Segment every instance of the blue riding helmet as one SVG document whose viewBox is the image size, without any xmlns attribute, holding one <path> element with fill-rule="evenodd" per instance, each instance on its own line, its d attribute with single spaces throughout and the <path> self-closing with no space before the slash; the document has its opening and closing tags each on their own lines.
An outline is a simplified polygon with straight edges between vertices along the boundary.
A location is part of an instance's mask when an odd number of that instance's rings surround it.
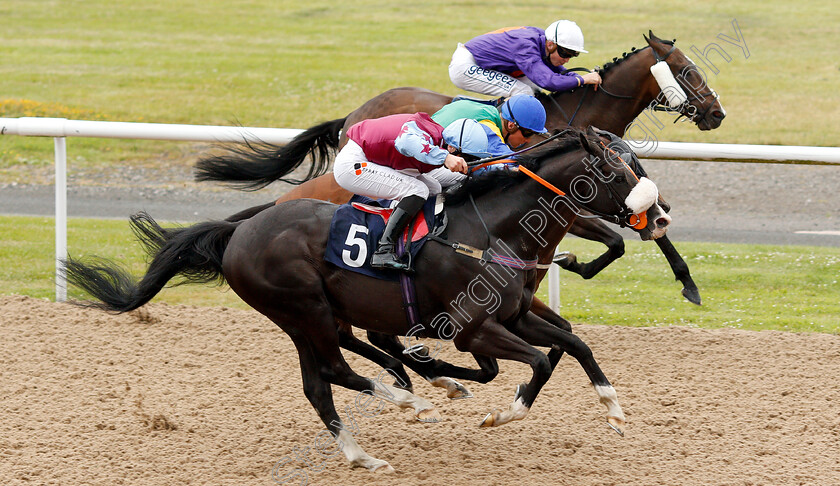
<svg viewBox="0 0 840 486">
<path fill-rule="evenodd" d="M 480 158 L 487 157 L 491 155 L 488 151 L 488 139 L 484 129 L 479 123 L 472 119 L 462 118 L 454 121 L 447 126 L 442 133 L 443 138 L 446 143 L 456 148 L 462 153 L 472 155 Z"/>
<path fill-rule="evenodd" d="M 545 126 L 546 118 L 546 113 L 544 107 L 535 97 L 524 94 L 519 94 L 511 97 L 503 104 L 500 110 L 501 116 L 506 120 L 516 123 L 519 127 L 527 129 L 537 133 L 547 133 Z"/>
</svg>

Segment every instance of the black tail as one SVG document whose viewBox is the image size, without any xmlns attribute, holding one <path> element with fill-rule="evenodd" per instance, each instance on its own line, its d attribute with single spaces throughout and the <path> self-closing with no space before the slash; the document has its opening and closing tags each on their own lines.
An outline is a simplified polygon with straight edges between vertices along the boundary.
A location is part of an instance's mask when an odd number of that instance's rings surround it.
<svg viewBox="0 0 840 486">
<path fill-rule="evenodd" d="M 222 259 L 229 240 L 238 224 L 224 221 L 201 223 L 190 227 L 163 229 L 150 216 L 141 212 L 131 218 L 132 229 L 144 245 L 152 258 L 146 273 L 138 283 L 129 273 L 112 262 L 104 259 L 93 259 L 88 263 L 70 258 L 65 262 L 67 278 L 71 284 L 84 290 L 101 302 L 80 304 L 116 312 L 127 312 L 142 306 L 159 293 L 170 280 L 180 273 L 185 279 L 175 285 L 189 283 L 224 282 L 222 271 Z"/>
<path fill-rule="evenodd" d="M 195 166 L 196 180 L 222 182 L 233 188 L 253 191 L 261 189 L 277 180 L 297 185 L 326 173 L 331 153 L 338 148 L 340 131 L 347 118 L 342 118 L 323 123 L 309 128 L 292 140 L 289 144 L 282 146 L 265 143 L 247 143 L 233 148 L 226 148 L 226 154 L 201 158 Z M 300 179 L 284 177 L 299 167 L 308 155 L 311 155 L 312 165 L 304 178 Z"/>
</svg>

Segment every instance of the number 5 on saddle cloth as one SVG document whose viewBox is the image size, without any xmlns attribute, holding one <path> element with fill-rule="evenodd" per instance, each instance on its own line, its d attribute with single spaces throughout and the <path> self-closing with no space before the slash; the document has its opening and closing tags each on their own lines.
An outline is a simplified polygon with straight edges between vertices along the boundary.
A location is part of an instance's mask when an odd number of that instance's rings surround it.
<svg viewBox="0 0 840 486">
<path fill-rule="evenodd" d="M 355 194 L 348 204 L 341 205 L 336 211 L 331 223 L 328 243 L 325 254 L 325 260 L 341 268 L 384 280 L 395 281 L 399 280 L 400 272 L 370 268 L 370 257 L 375 250 L 392 210 L 388 208 L 390 200 L 375 200 Z M 436 198 L 430 198 L 412 223 L 401 236 L 397 254 L 403 256 L 409 231 L 410 233 L 409 255 L 402 258 L 414 258 L 427 240 L 428 233 L 439 234 L 445 229 L 446 219 L 442 209 L 442 204 L 436 205 Z"/>
</svg>

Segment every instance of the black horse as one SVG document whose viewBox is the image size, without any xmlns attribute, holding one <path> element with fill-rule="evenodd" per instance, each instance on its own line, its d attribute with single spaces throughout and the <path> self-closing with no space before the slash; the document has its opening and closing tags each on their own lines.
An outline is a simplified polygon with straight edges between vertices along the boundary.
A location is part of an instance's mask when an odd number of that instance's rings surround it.
<svg viewBox="0 0 840 486">
<path fill-rule="evenodd" d="M 534 262 L 545 247 L 554 248 L 565 235 L 574 217 L 582 210 L 632 223 L 656 204 L 656 187 L 647 179 L 638 180 L 626 166 L 615 166 L 602 157 L 601 139 L 593 132 L 574 131 L 573 136 L 521 160 L 517 171 L 497 171 L 489 177 L 474 178 L 446 200 L 449 221 L 448 240 L 486 250 L 491 260 L 470 258 L 447 246 L 428 242 L 417 256 L 415 281 L 423 329 L 410 329 L 404 314 L 398 284 L 339 269 L 323 259 L 328 233 L 336 205 L 314 200 L 297 200 L 267 209 L 246 220 L 205 222 L 186 228 L 164 229 L 142 214 L 133 218 L 134 228 L 147 245 L 155 250 L 147 271 L 139 282 L 111 262 L 86 263 L 70 258 L 66 263 L 68 280 L 102 302 L 89 304 L 111 311 L 124 312 L 138 308 L 154 297 L 171 279 L 180 274 L 190 282 L 224 280 L 247 303 L 273 321 L 289 335 L 298 350 L 305 394 L 351 463 L 372 470 L 391 466 L 365 453 L 342 423 L 332 401 L 331 383 L 350 388 L 414 410 L 419 419 L 434 420 L 438 415 L 429 402 L 403 390 L 356 375 L 340 354 L 337 320 L 384 334 L 452 339 L 457 349 L 493 359 L 511 359 L 531 365 L 533 373 L 531 381 L 516 388 L 515 400 L 506 411 L 493 411 L 483 420 L 483 426 L 496 426 L 525 417 L 551 373 L 550 359 L 532 346 L 552 347 L 568 353 L 580 362 L 606 409 L 608 423 L 621 433 L 626 421 L 615 391 L 580 338 L 527 312 L 536 287 L 536 270 L 531 264 L 516 270 L 490 262 L 503 255 L 523 263 Z M 557 220 L 536 232 L 521 223 L 536 213 Z M 585 180 L 591 191 L 582 191 L 573 181 Z"/>
</svg>

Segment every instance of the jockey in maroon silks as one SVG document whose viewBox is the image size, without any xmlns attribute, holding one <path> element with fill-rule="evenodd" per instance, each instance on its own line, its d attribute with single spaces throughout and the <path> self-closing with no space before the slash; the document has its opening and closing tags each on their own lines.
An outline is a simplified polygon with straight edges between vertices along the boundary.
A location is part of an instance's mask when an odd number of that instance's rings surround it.
<svg viewBox="0 0 840 486">
<path fill-rule="evenodd" d="M 586 84 L 601 84 L 600 74 L 592 72 L 581 75 L 567 70 L 563 65 L 581 52 L 585 53 L 583 34 L 575 22 L 559 19 L 544 30 L 536 27 L 511 27 L 497 30 L 474 38 L 464 44 L 459 44 L 453 55 L 449 68 L 450 78 L 457 87 L 469 91 L 493 96 L 508 97 L 518 94 L 532 95 L 541 88 L 552 92 L 568 91 Z"/>
<path fill-rule="evenodd" d="M 347 130 L 348 142 L 337 154 L 334 165 L 334 176 L 340 186 L 356 194 L 378 199 L 389 199 L 397 202 L 371 260 L 371 267 L 410 271 L 409 266 L 398 259 L 395 253 L 396 239 L 422 207 L 428 197 L 437 194 L 460 179 L 459 175 L 467 172 L 466 162 L 488 156 L 488 138 L 480 123 L 470 119 L 457 119 L 445 128 L 435 122 L 425 113 L 393 115 L 361 121 Z M 449 171 L 433 170 L 445 166 Z"/>
</svg>

